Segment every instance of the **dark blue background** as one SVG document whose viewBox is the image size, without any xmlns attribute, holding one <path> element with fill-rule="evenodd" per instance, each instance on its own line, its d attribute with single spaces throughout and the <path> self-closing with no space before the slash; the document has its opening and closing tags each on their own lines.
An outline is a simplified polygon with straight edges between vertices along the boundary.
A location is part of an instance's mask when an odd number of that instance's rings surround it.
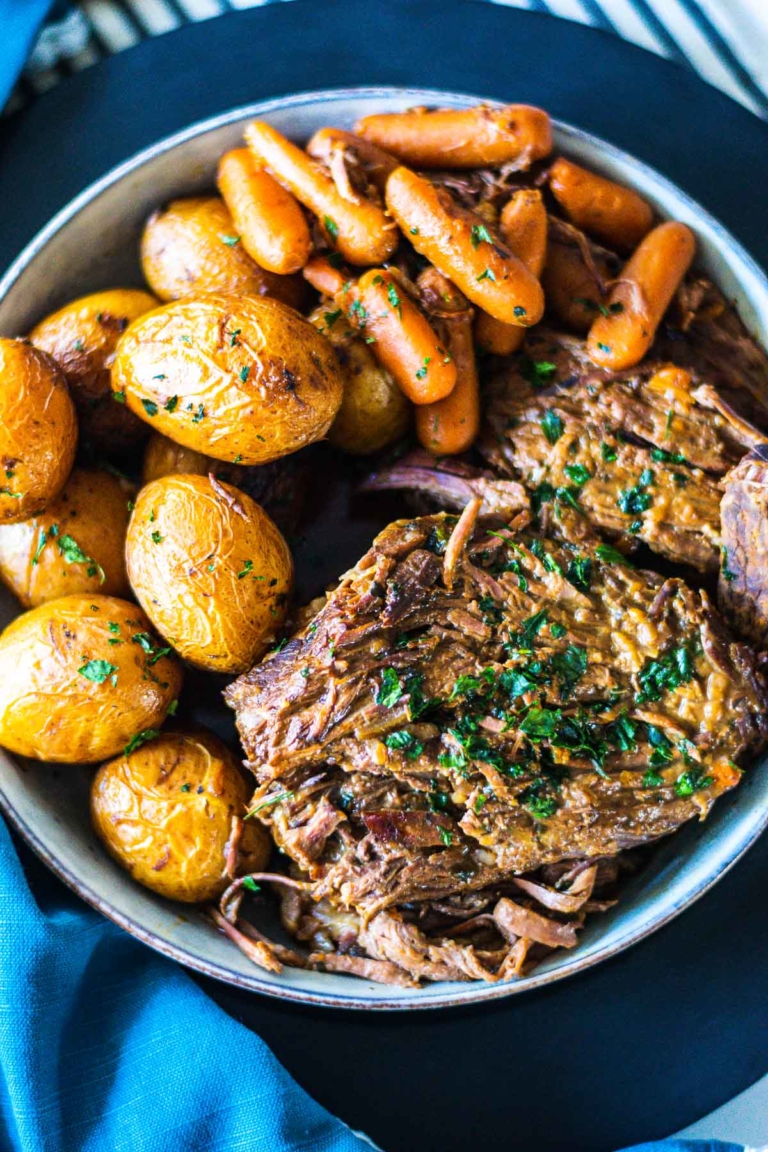
<svg viewBox="0 0 768 1152">
<path fill-rule="evenodd" d="M 225 1008 L 262 1035 L 302 1085 L 326 1106 L 379 1141 L 386 1152 L 497 1147 L 554 1152 L 598 1152 L 670 1133 L 724 1102 L 768 1071 L 768 1000 L 766 996 L 768 839 L 764 839 L 711 893 L 655 937 L 592 972 L 547 990 L 469 1010 L 368 1016 L 288 1006 L 200 981 Z M 687 71 L 595 30 L 541 16 L 467 0 L 299 1 L 229 15 L 158 38 L 69 80 L 0 128 L 0 265 L 5 266 L 48 218 L 87 184 L 143 146 L 202 117 L 264 97 L 305 90 L 352 85 L 397 84 L 449 89 L 541 104 L 556 116 L 598 134 L 656 166 L 720 217 L 763 265 L 768 264 L 768 127 Z"/>
</svg>

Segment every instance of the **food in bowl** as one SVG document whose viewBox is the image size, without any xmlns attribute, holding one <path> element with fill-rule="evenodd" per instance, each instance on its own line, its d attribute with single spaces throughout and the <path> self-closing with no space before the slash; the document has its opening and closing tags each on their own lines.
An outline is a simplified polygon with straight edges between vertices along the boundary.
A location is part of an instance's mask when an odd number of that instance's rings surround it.
<svg viewBox="0 0 768 1152">
<path fill-rule="evenodd" d="M 261 829 L 280 850 L 271 869 L 235 850 L 222 821 L 202 840 L 188 791 L 161 788 L 163 810 L 178 814 L 183 835 L 173 841 L 153 823 L 146 860 L 110 845 L 116 859 L 144 883 L 167 857 L 168 896 L 218 902 L 209 917 L 250 959 L 276 973 L 283 963 L 410 987 L 425 979 L 517 980 L 554 948 L 574 948 L 586 919 L 622 898 L 624 875 L 640 866 L 656 841 L 701 816 L 732 787 L 765 737 L 766 688 L 760 658 L 737 636 L 765 636 L 759 532 L 768 387 L 767 361 L 721 293 L 696 271 L 693 232 L 681 223 L 660 220 L 643 196 L 552 153 L 550 122 L 540 110 L 480 108 L 367 117 L 354 133 L 322 128 L 303 150 L 260 121 L 247 127 L 244 147 L 224 154 L 208 206 L 179 201 L 150 220 L 144 239 L 150 285 L 165 305 L 134 320 L 119 339 L 109 371 L 112 392 L 153 434 L 128 543 L 130 586 L 160 631 L 146 655 L 171 648 L 198 668 L 241 674 L 226 690 L 258 788 L 232 827 Z M 254 586 L 235 587 L 257 568 L 231 570 L 232 548 L 252 529 L 254 550 L 265 535 L 261 505 L 304 459 L 321 491 L 324 461 L 370 454 L 375 458 L 362 491 L 409 488 L 395 520 L 339 583 L 305 608 L 274 602 L 251 634 Z M 165 744 L 180 751 L 174 780 L 194 771 L 193 735 L 178 718 L 157 738 L 162 717 L 111 752 L 99 778 L 129 779 L 131 762 L 147 766 L 113 812 L 115 827 L 166 775 Z M 267 938 L 250 914 L 272 893 L 292 944 Z M 305 291 L 300 315 L 272 296 L 267 276 Z M 200 619 L 227 621 L 224 649 L 194 632 Z M 166 494 L 187 494 L 168 524 L 158 522 Z M 196 511 L 204 494 L 225 502 L 212 522 Z M 197 863 L 205 885 L 173 888 L 177 870 L 195 878 Z M 193 276 L 184 272 L 188 243 L 201 254 Z M 172 574 L 161 558 L 166 540 L 179 552 Z M 726 616 L 714 609 L 715 579 Z"/>
</svg>

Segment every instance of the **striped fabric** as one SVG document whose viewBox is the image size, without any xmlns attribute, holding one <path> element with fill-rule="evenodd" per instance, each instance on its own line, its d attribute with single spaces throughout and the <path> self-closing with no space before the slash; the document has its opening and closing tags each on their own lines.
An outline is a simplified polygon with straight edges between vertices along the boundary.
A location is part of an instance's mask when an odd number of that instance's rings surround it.
<svg viewBox="0 0 768 1152">
<path fill-rule="evenodd" d="M 609 31 L 625 39 L 689 67 L 760 116 L 768 119 L 768 0 L 494 0 L 508 6 L 549 13 Z M 231 10 L 260 6 L 274 0 L 81 0 L 66 12 L 67 4 L 57 6 L 59 15 L 43 34 L 27 70 L 8 106 L 10 112 L 39 92 L 45 91 L 69 72 L 81 70 L 109 54 L 128 48 L 145 38 L 175 29 L 187 22 L 205 20 Z"/>
</svg>

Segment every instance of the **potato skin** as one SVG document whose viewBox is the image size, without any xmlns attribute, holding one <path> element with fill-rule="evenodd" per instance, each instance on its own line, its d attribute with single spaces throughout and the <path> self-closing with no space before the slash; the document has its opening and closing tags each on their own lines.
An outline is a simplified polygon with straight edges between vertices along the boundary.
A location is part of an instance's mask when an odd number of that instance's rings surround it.
<svg viewBox="0 0 768 1152">
<path fill-rule="evenodd" d="M 134 289 L 117 289 L 95 293 L 75 300 L 43 320 L 29 333 L 32 343 L 53 357 L 63 372 L 76 406 L 82 443 L 99 450 L 122 453 L 141 442 L 146 436 L 146 428 L 125 406 L 115 401 L 110 386 L 110 368 L 119 336 L 134 319 L 158 306 L 159 301 L 147 292 Z"/>
<path fill-rule="evenodd" d="M 230 882 L 225 870 L 228 844 L 247 807 L 249 787 L 230 750 L 210 732 L 199 730 L 189 733 L 164 733 L 131 753 L 105 763 L 96 771 L 91 790 L 91 815 L 95 829 L 111 856 L 138 882 L 169 899 L 190 903 L 216 899 Z M 237 860 L 239 874 L 263 870 L 270 856 L 271 842 L 267 831 L 253 819 L 244 822 Z"/>
<path fill-rule="evenodd" d="M 182 680 L 182 668 L 173 657 L 156 655 L 160 645 L 144 613 L 135 605 L 117 598 L 90 594 L 70 596 L 48 602 L 17 617 L 0 636 L 0 745 L 13 752 L 36 759 L 64 763 L 96 762 L 117 754 L 137 733 L 161 726 L 171 702 L 178 696 Z M 106 661 L 115 671 L 101 680 L 89 678 L 79 671 L 96 661 Z M 134 637 L 146 634 L 152 650 L 148 653 Z M 106 668 L 88 669 L 100 677 Z"/>
<path fill-rule="evenodd" d="M 329 327 L 325 318 L 327 310 L 320 307 L 309 317 L 313 324 L 328 337 L 336 352 L 344 380 L 344 391 L 341 405 L 328 434 L 329 441 L 341 450 L 354 455 L 366 455 L 376 452 L 397 440 L 407 432 L 412 420 L 412 407 L 390 374 L 378 362 L 365 342 L 342 316 Z"/>
<path fill-rule="evenodd" d="M 153 292 L 163 301 L 169 302 L 187 296 L 213 292 L 237 293 L 273 297 L 295 308 L 300 308 L 305 300 L 306 289 L 302 277 L 277 275 L 262 268 L 247 254 L 241 242 L 227 243 L 238 235 L 229 210 L 219 196 L 175 200 L 149 217 L 141 241 L 141 260 L 143 273 Z"/>
<path fill-rule="evenodd" d="M 167 475 L 178 474 L 193 474 L 206 476 L 212 472 L 217 478 L 223 478 L 236 484 L 243 470 L 240 465 L 227 464 L 180 445 L 159 433 L 152 433 L 145 448 L 142 469 L 142 485 Z"/>
<path fill-rule="evenodd" d="M 176 475 L 159 479 L 141 489 L 129 524 L 126 543 L 127 570 L 134 593 L 159 632 L 171 642 L 182 657 L 198 668 L 236 674 L 248 670 L 265 650 L 285 616 L 293 579 L 293 564 L 289 549 L 274 523 L 253 499 L 230 485 L 202 476 Z"/>
<path fill-rule="evenodd" d="M 24 341 L 0 337 L 0 476 L 0 524 L 24 520 L 43 510 L 62 490 L 73 465 L 77 443 L 77 423 L 74 406 L 62 373 L 50 357 Z"/>
<path fill-rule="evenodd" d="M 129 517 L 128 502 L 133 493 L 132 487 L 105 470 L 89 470 L 74 468 L 63 491 L 44 511 L 31 519 L 13 524 L 0 525 L 0 578 L 27 608 L 64 596 L 80 593 L 97 593 L 114 596 L 130 596 L 130 591 L 125 568 L 125 536 Z M 66 562 L 68 536 L 92 563 L 82 561 Z"/>
<path fill-rule="evenodd" d="M 328 342 L 298 313 L 271 298 L 212 294 L 198 299 L 174 302 L 142 317 L 121 337 L 112 373 L 112 387 L 123 392 L 129 407 L 160 433 L 186 447 L 224 461 L 249 465 L 267 463 L 324 437 L 341 403 L 343 383 L 338 361 Z"/>
</svg>

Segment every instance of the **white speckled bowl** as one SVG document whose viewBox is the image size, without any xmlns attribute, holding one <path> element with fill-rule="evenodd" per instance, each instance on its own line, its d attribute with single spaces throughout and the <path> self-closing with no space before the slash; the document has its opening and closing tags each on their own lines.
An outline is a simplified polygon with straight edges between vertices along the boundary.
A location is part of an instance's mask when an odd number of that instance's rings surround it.
<svg viewBox="0 0 768 1152">
<path fill-rule="evenodd" d="M 418 990 L 397 990 L 347 976 L 286 969 L 279 977 L 256 968 L 194 911 L 170 903 L 135 885 L 104 853 L 91 830 L 86 806 L 90 771 L 25 763 L 0 753 L 0 807 L 47 865 L 83 898 L 148 945 L 202 973 L 239 986 L 286 999 L 339 1007 L 365 1009 L 445 1007 L 506 996 L 559 980 L 604 960 L 658 929 L 705 892 L 750 847 L 768 823 L 768 775 L 763 764 L 750 770 L 736 792 L 719 803 L 707 823 L 688 827 L 662 845 L 649 866 L 629 884 L 619 905 L 607 915 L 592 918 L 577 949 L 555 953 L 528 978 L 504 984 L 432 984 Z M 240 143 L 242 123 L 257 115 L 300 141 L 325 124 L 349 127 L 361 114 L 422 104 L 464 105 L 478 98 L 425 90 L 357 89 L 311 93 L 240 108 L 200 123 L 153 146 L 112 171 L 66 206 L 21 254 L 0 283 L 0 333 L 11 336 L 24 333 L 46 312 L 83 293 L 138 281 L 138 241 L 144 219 L 155 206 L 172 197 L 210 188 L 219 154 Z M 638 189 L 664 214 L 688 223 L 698 235 L 700 261 L 737 305 L 746 325 L 764 344 L 768 343 L 768 280 L 735 239 L 699 206 L 659 174 L 615 148 L 568 125 L 556 125 L 556 142 L 569 155 Z M 0 620 L 4 625 L 19 609 L 9 592 L 0 592 Z"/>
</svg>

